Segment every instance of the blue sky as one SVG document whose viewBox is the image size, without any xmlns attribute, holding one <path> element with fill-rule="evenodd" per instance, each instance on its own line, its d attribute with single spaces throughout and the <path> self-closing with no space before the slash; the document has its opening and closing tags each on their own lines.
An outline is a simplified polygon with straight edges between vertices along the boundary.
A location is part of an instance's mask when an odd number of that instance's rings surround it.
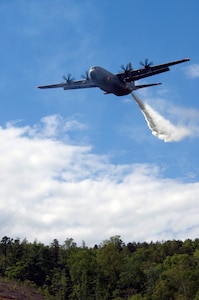
<svg viewBox="0 0 199 300">
<path fill-rule="evenodd" d="M 56 237 L 61 242 L 72 236 L 79 244 L 83 240 L 90 246 L 114 235 L 120 235 L 124 242 L 194 238 L 198 237 L 199 231 L 198 213 L 199 175 L 198 154 L 199 132 L 199 106 L 198 102 L 199 62 L 198 52 L 199 4 L 197 0 L 186 1 L 182 0 L 162 2 L 158 1 L 96 1 L 38 0 L 28 0 L 9 1 L 1 0 L 0 7 L 1 44 L 0 51 L 1 68 L 0 73 L 0 92 L 1 100 L 0 121 L 1 201 L 0 205 L 1 225 L 0 235 L 14 237 L 26 238 L 31 241 L 35 239 L 48 244 Z M 139 68 L 139 62 L 147 58 L 158 64 L 180 59 L 190 57 L 190 62 L 172 67 L 170 72 L 145 79 L 141 83 L 162 82 L 162 86 L 152 87 L 135 93 L 148 108 L 157 121 L 158 126 L 169 132 L 170 142 L 166 142 L 153 134 L 138 106 L 131 95 L 120 97 L 105 95 L 98 89 L 91 89 L 68 91 L 62 89 L 40 90 L 34 88 L 38 85 L 63 82 L 62 76 L 70 73 L 78 80 L 92 65 L 99 65 L 113 72 L 117 72 L 131 60 L 134 68 Z"/>
</svg>

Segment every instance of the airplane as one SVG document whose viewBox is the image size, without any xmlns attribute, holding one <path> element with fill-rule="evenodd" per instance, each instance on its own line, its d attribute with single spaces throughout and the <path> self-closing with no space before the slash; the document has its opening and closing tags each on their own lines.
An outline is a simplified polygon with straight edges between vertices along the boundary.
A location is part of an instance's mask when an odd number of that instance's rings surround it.
<svg viewBox="0 0 199 300">
<path fill-rule="evenodd" d="M 63 83 L 54 84 L 39 86 L 36 87 L 40 89 L 57 88 L 61 87 L 65 90 L 77 89 L 88 88 L 92 88 L 97 87 L 104 91 L 104 94 L 114 94 L 117 96 L 122 96 L 130 94 L 133 91 L 142 88 L 154 86 L 161 84 L 162 83 L 153 83 L 137 85 L 134 82 L 144 78 L 162 73 L 170 70 L 169 67 L 178 64 L 189 61 L 189 58 L 184 58 L 184 59 L 153 66 L 153 63 L 148 61 L 148 59 L 145 59 L 145 62 L 140 62 L 142 68 L 134 70 L 131 63 L 128 63 L 126 67 L 122 65 L 121 67 L 123 71 L 119 73 L 114 74 L 101 67 L 97 66 L 91 67 L 82 80 L 75 81 L 72 77 L 70 73 L 67 78 L 63 76 L 65 82 Z"/>
</svg>

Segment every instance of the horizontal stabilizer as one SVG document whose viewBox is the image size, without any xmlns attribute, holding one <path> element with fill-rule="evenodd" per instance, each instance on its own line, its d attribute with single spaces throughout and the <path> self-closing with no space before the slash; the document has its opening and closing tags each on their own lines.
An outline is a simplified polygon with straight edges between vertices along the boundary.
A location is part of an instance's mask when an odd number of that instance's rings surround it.
<svg viewBox="0 0 199 300">
<path fill-rule="evenodd" d="M 135 88 L 136 89 L 144 88 L 152 86 L 160 85 L 162 83 L 154 83 L 150 84 L 146 84 L 140 85 L 136 85 Z"/>
</svg>

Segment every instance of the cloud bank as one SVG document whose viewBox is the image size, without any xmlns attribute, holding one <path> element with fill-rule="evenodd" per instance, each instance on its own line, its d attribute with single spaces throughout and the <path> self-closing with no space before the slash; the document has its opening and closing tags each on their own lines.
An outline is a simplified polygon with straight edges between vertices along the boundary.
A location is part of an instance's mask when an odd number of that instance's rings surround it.
<svg viewBox="0 0 199 300">
<path fill-rule="evenodd" d="M 37 240 L 49 244 L 55 237 L 61 242 L 71 236 L 78 244 L 83 240 L 89 245 L 97 244 L 113 235 L 120 235 L 123 241 L 148 241 L 155 240 L 194 238 L 198 235 L 199 223 L 198 219 L 199 209 L 198 197 L 199 191 L 199 183 L 185 183 L 174 179 L 164 178 L 158 166 L 146 164 L 118 165 L 112 164 L 106 156 L 94 155 L 91 145 L 76 145 L 68 133 L 72 130 L 85 130 L 84 124 L 80 124 L 77 120 L 64 120 L 60 115 L 47 116 L 33 126 L 21 126 L 15 123 L 9 123 L 4 127 L 0 127 L 0 157 L 1 169 L 0 178 L 1 182 L 0 189 L 1 200 L 0 205 L 0 220 L 1 236 L 6 235 L 12 237 L 26 238 L 30 241 Z"/>
</svg>

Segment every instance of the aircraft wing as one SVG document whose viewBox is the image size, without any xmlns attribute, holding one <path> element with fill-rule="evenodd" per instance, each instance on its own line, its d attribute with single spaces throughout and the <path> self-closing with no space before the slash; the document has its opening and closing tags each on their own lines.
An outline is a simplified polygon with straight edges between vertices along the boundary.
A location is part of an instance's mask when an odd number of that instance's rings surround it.
<svg viewBox="0 0 199 300">
<path fill-rule="evenodd" d="M 128 75 L 125 79 L 125 72 L 124 72 L 117 74 L 116 74 L 119 78 L 124 79 L 128 82 L 134 81 L 147 77 L 151 76 L 171 70 L 169 68 L 169 67 L 180 63 L 186 62 L 190 60 L 189 58 L 185 58 L 185 59 L 180 60 L 167 63 L 154 66 L 145 67 L 140 69 L 134 70 L 128 72 Z"/>
<path fill-rule="evenodd" d="M 55 84 L 45 85 L 41 86 L 37 86 L 37 88 L 43 89 L 54 88 L 61 88 L 61 86 L 64 90 L 79 89 L 84 88 L 88 88 L 97 87 L 96 85 L 89 80 L 79 80 L 77 81 L 73 81 L 61 83 Z"/>
</svg>

